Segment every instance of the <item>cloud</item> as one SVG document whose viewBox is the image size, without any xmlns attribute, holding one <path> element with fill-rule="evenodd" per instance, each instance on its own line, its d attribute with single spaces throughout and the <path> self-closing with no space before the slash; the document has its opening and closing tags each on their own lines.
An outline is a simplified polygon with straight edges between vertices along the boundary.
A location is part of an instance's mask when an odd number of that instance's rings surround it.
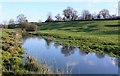
<svg viewBox="0 0 120 76">
<path fill-rule="evenodd" d="M 69 61 L 65 64 L 67 64 L 67 66 L 75 66 L 80 62 L 73 61 Z"/>
<path fill-rule="evenodd" d="M 94 61 L 89 61 L 91 60 L 87 61 L 87 64 L 92 65 L 96 65 Z"/>
</svg>

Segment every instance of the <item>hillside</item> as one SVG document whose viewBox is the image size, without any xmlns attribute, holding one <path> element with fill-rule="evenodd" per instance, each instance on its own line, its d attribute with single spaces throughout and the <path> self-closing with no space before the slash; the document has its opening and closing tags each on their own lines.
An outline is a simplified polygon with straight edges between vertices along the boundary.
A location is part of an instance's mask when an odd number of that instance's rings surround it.
<svg viewBox="0 0 120 76">
<path fill-rule="evenodd" d="M 83 32 L 92 33 L 107 34 L 117 34 L 118 30 L 118 26 L 119 28 L 118 24 L 118 20 L 108 20 L 104 21 L 81 21 L 67 22 L 53 22 L 49 23 L 51 22 L 38 24 L 40 25 L 40 29 L 45 30 L 62 30 L 76 32 Z"/>
<path fill-rule="evenodd" d="M 100 20 L 102 21 L 82 21 L 66 22 L 55 22 L 39 23 L 38 25 L 39 27 L 37 33 L 38 34 L 48 39 L 54 40 L 53 39 L 57 42 L 56 43 L 68 46 L 71 46 L 80 47 L 80 49 L 91 51 L 107 52 L 113 55 L 113 54 L 117 55 L 120 54 L 120 49 L 118 45 L 119 45 L 118 38 L 119 27 L 118 20 L 108 20 L 104 21 Z"/>
</svg>

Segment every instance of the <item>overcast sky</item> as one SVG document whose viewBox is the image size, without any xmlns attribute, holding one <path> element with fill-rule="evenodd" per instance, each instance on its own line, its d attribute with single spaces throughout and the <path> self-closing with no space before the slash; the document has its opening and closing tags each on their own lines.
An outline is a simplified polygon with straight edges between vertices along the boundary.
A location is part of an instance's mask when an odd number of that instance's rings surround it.
<svg viewBox="0 0 120 76">
<path fill-rule="evenodd" d="M 49 0 L 0 0 L 0 23 L 4 21 L 5 20 L 9 21 L 9 19 L 13 19 L 16 20 L 16 18 L 18 15 L 19 14 L 24 14 L 27 18 L 29 21 L 38 22 L 38 20 L 42 20 L 43 21 L 45 20 L 48 13 L 51 12 L 53 17 L 57 14 L 60 13 L 62 15 L 63 12 L 62 11 L 69 6 L 73 8 L 78 11 L 78 14 L 81 15 L 82 10 L 86 9 L 90 11 L 91 13 L 95 13 L 97 14 L 100 10 L 104 9 L 108 9 L 111 15 L 117 13 L 116 9 L 118 8 L 118 4 L 117 4 L 119 0 L 58 0 L 60 1 L 51 0 L 47 1 Z"/>
</svg>

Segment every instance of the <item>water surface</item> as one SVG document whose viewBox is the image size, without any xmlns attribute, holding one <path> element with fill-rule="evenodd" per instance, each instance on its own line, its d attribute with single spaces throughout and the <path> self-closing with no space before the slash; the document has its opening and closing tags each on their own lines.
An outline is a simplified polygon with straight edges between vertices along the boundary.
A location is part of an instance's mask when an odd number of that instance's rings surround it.
<svg viewBox="0 0 120 76">
<path fill-rule="evenodd" d="M 42 38 L 36 37 L 28 37 L 23 40 L 23 47 L 27 53 L 27 55 L 30 55 L 36 58 L 37 60 L 37 62 L 41 62 L 41 60 L 45 60 L 52 70 L 55 71 L 58 69 L 61 71 L 61 70 L 65 72 L 67 72 L 67 71 L 72 73 L 73 74 L 118 74 L 118 70 L 120 67 L 118 65 L 120 61 L 120 59 L 114 58 L 115 57 L 110 57 L 110 56 L 104 53 L 98 53 L 83 51 L 78 48 L 69 46 L 65 46 L 59 45 L 54 43 L 54 41 L 49 41 Z"/>
</svg>

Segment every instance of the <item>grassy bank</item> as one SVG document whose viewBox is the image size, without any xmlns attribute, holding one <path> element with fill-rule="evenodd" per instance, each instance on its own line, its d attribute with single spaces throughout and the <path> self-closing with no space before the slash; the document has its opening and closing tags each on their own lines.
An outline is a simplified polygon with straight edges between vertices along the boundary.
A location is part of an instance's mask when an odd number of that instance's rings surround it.
<svg viewBox="0 0 120 76">
<path fill-rule="evenodd" d="M 119 57 L 120 55 L 120 50 L 118 38 L 120 25 L 119 27 L 118 22 L 120 21 L 116 20 L 107 20 L 105 21 L 83 21 L 67 22 L 55 22 L 42 23 L 38 24 L 39 26 L 39 30 L 37 31 L 37 35 L 38 34 L 44 37 L 45 38 L 53 40 L 54 39 L 56 43 L 69 46 L 73 46 L 78 47 L 82 50 L 92 51 L 97 52 L 105 52 L 111 55 L 111 56 L 115 56 Z"/>
<path fill-rule="evenodd" d="M 4 76 L 5 73 L 9 73 L 7 74 L 12 73 L 24 73 L 25 72 L 25 68 L 24 70 L 23 67 L 22 60 L 20 60 L 24 57 L 22 55 L 25 53 L 22 49 L 21 44 L 19 44 L 20 40 L 21 40 L 21 36 L 19 34 L 18 38 L 16 35 L 16 31 L 18 34 L 18 31 L 9 29 L 2 29 L 2 37 L 1 38 L 2 42 L 1 40 L 2 46 L 2 73 L 4 73 L 3 76 Z"/>
<path fill-rule="evenodd" d="M 24 58 L 23 54 L 25 54 L 25 51 L 23 51 L 22 44 L 21 45 L 22 39 L 21 33 L 20 29 L 2 29 L 1 40 L 0 42 L 3 43 L 1 45 L 2 50 L 0 50 L 1 53 L 0 56 L 2 62 L 0 62 L 1 64 L 0 66 L 3 68 L 0 68 L 0 69 L 2 72 L 2 76 L 10 76 L 11 73 L 12 75 L 13 76 L 15 73 L 15 76 L 18 74 L 18 75 L 21 74 L 19 75 L 24 74 L 48 74 L 52 73 L 47 65 L 41 64 L 36 63 L 35 59 L 31 57 L 27 57 L 25 63 L 22 62 L 22 58 Z"/>
</svg>

